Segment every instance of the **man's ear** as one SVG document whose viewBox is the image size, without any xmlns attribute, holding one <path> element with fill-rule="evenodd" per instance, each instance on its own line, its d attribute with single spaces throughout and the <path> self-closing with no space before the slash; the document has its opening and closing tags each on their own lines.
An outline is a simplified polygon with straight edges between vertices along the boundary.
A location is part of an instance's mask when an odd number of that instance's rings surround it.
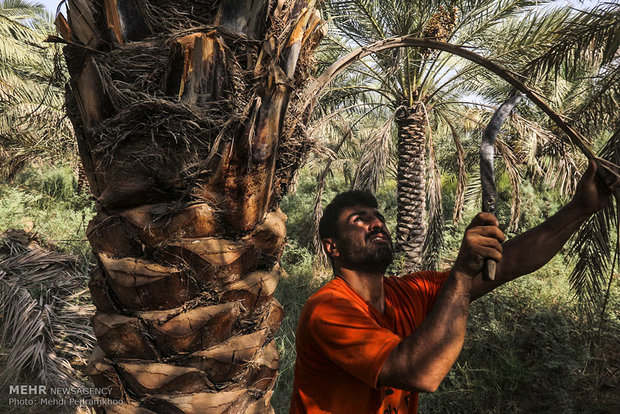
<svg viewBox="0 0 620 414">
<path fill-rule="evenodd" d="M 334 258 L 339 256 L 339 253 L 335 239 L 331 238 L 326 238 L 322 240 L 323 247 L 328 257 Z"/>
</svg>

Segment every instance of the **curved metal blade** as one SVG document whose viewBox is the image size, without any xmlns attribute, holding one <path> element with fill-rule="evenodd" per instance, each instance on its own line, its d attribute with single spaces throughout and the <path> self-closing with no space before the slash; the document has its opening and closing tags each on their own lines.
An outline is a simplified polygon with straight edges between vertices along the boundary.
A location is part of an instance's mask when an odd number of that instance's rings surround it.
<svg viewBox="0 0 620 414">
<path fill-rule="evenodd" d="M 519 101 L 523 98 L 522 94 L 518 93 L 507 100 L 496 110 L 483 134 L 480 152 L 480 169 L 482 192 L 482 211 L 495 213 L 497 194 L 494 178 L 494 145 L 500 129 L 509 114 Z"/>
<path fill-rule="evenodd" d="M 480 153 L 480 169 L 482 192 L 482 211 L 487 212 L 496 213 L 496 208 L 497 194 L 494 177 L 494 146 L 497 136 L 502 125 L 511 111 L 522 98 L 522 94 L 518 93 L 503 103 L 494 113 L 483 135 Z M 485 259 L 482 271 L 484 281 L 490 281 L 495 280 L 496 262 L 489 259 Z"/>
</svg>

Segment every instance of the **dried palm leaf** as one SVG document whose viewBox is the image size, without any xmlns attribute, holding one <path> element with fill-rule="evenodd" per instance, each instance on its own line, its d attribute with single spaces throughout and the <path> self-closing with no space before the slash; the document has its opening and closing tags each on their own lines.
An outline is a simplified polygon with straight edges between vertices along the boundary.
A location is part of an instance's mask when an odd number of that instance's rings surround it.
<svg viewBox="0 0 620 414">
<path fill-rule="evenodd" d="M 61 387 L 85 386 L 85 381 L 78 368 L 86 365 L 85 357 L 94 344 L 94 337 L 88 320 L 95 310 L 86 300 L 87 277 L 77 258 L 59 252 L 45 250 L 35 245 L 27 246 L 16 239 L 6 237 L 0 241 L 0 314 L 4 315 L 0 323 L 0 349 L 7 351 L 2 363 L 4 368 L 0 374 L 0 384 L 4 385 L 29 378 L 35 378 L 48 386 Z"/>
<path fill-rule="evenodd" d="M 353 188 L 367 191 L 375 193 L 380 185 L 386 174 L 385 174 L 393 142 L 392 132 L 393 132 L 394 119 L 392 115 L 386 120 L 381 128 L 366 142 L 355 176 Z"/>
<path fill-rule="evenodd" d="M 501 139 L 497 139 L 495 147 L 501 155 L 504 162 L 505 168 L 511 183 L 511 217 L 508 229 L 513 232 L 517 230 L 519 222 L 521 201 L 520 194 L 520 186 L 521 176 L 518 169 L 518 162 L 513 152 L 507 144 Z"/>
</svg>

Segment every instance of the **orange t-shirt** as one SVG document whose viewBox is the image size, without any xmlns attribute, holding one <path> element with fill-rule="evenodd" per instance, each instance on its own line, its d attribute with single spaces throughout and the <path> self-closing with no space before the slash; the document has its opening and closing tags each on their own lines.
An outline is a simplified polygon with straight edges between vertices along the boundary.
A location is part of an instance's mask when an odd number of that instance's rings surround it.
<svg viewBox="0 0 620 414">
<path fill-rule="evenodd" d="M 377 379 L 383 364 L 394 348 L 420 325 L 430 311 L 439 290 L 448 276 L 449 272 L 440 273 L 427 271 L 400 277 L 384 278 L 385 294 L 385 311 L 383 315 L 358 295 L 343 279 L 335 278 L 309 298 L 302 311 L 297 329 L 296 340 L 297 357 L 295 367 L 294 385 L 290 413 L 302 413 L 364 414 L 368 413 L 389 414 L 417 413 L 418 394 L 387 387 L 377 388 Z"/>
</svg>

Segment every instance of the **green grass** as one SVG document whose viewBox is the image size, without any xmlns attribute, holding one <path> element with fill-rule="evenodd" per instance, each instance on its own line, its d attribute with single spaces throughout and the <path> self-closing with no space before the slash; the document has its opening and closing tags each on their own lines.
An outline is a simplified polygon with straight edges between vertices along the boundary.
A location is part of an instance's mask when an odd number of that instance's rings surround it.
<svg viewBox="0 0 620 414">
<path fill-rule="evenodd" d="M 10 183 L 0 184 L 0 233 L 10 229 L 19 229 L 35 232 L 42 242 L 53 245 L 69 253 L 81 255 L 88 255 L 90 251 L 85 234 L 88 223 L 94 215 L 94 204 L 86 193 L 77 191 L 77 184 L 71 167 L 62 166 L 32 166 L 19 175 Z"/>
<path fill-rule="evenodd" d="M 559 257 L 538 272 L 506 285 L 472 304 L 464 350 L 453 368 L 436 393 L 422 395 L 419 412 L 434 413 L 484 412 L 489 413 L 601 413 L 617 412 L 620 407 L 620 396 L 617 392 L 620 361 L 618 353 L 620 326 L 617 319 L 618 303 L 613 304 L 608 322 L 599 336 L 598 326 L 590 323 L 578 313 L 580 308 L 574 300 L 565 278 L 566 271 Z M 619 287 L 616 279 L 614 296 L 618 298 Z"/>
</svg>

